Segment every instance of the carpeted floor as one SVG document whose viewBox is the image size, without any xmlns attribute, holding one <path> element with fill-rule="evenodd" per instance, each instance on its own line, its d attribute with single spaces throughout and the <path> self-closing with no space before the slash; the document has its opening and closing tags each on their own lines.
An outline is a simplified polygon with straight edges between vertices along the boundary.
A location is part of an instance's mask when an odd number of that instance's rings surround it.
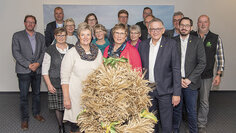
<svg viewBox="0 0 236 133">
<path fill-rule="evenodd" d="M 20 121 L 19 98 L 19 93 L 11 93 L 1 92 L 0 95 L 0 133 L 58 133 L 58 128 L 54 112 L 49 111 L 48 107 L 47 98 L 47 93 L 41 93 L 41 114 L 45 117 L 46 121 L 42 123 L 37 121 L 32 117 L 31 110 L 30 111 L 29 130 L 25 131 L 21 131 L 20 125 L 21 121 Z M 208 133 L 236 133 L 236 91 L 223 92 L 222 91 L 218 92 L 211 92 L 210 97 L 210 106 L 209 119 L 207 129 Z M 184 133 L 184 128 L 185 127 L 181 126 L 181 133 Z M 66 125 L 67 132 L 70 126 Z M 31 106 L 31 101 L 30 104 Z"/>
</svg>

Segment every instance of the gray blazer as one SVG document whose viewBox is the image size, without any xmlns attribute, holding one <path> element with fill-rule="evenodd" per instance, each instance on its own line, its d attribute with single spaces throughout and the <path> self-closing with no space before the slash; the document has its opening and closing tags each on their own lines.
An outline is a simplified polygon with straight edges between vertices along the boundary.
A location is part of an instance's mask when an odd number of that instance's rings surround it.
<svg viewBox="0 0 236 133">
<path fill-rule="evenodd" d="M 188 86 L 192 89 L 196 89 L 200 88 L 200 78 L 201 74 L 205 68 L 206 64 L 206 58 L 204 46 L 202 40 L 196 36 L 190 35 L 189 38 L 188 42 L 187 47 L 185 58 L 185 78 L 188 78 L 191 82 L 192 83 Z M 174 38 L 177 42 L 177 45 L 180 58 L 181 56 L 181 45 L 180 36 L 178 36 Z"/>
<path fill-rule="evenodd" d="M 29 38 L 28 38 L 26 30 L 23 30 L 21 31 L 14 33 L 13 37 L 12 38 L 12 54 L 16 61 L 16 64 L 15 69 L 16 73 L 25 74 L 25 73 L 29 73 L 32 71 L 29 69 L 29 65 L 32 63 L 38 62 L 40 65 L 40 67 L 36 70 L 37 74 L 40 74 L 41 72 L 41 65 L 43 60 L 45 49 L 45 39 L 43 35 L 37 31 L 35 36 L 36 38 L 36 47 L 34 55 L 32 49 Z"/>
</svg>

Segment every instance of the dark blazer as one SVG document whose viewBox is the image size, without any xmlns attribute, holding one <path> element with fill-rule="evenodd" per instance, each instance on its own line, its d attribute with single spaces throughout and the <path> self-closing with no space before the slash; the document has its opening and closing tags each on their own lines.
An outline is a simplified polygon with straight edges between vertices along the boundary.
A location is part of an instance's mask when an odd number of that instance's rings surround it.
<svg viewBox="0 0 236 133">
<path fill-rule="evenodd" d="M 162 36 L 160 47 L 158 51 L 154 68 L 154 73 L 155 81 L 157 84 L 157 91 L 158 95 L 161 95 L 172 94 L 176 96 L 180 96 L 181 94 L 181 78 L 180 61 L 180 57 L 178 56 L 177 47 L 176 41 L 172 39 Z M 151 38 L 146 40 L 142 41 L 139 46 L 139 51 L 141 59 L 143 70 L 144 68 L 143 73 L 146 69 L 145 79 L 149 79 L 149 51 Z"/>
<path fill-rule="evenodd" d="M 40 64 L 39 68 L 35 71 L 39 74 L 41 73 L 41 65 L 43 60 L 45 49 L 45 39 L 43 35 L 37 31 L 35 36 L 36 40 L 36 47 L 35 52 L 33 55 L 32 47 L 26 31 L 27 30 L 23 30 L 18 32 L 17 32 L 13 35 L 12 42 L 12 52 L 14 59 L 15 57 L 16 63 L 15 69 L 16 73 L 17 73 L 23 74 L 32 72 L 31 71 L 29 68 L 29 65 L 36 62 Z"/>
<path fill-rule="evenodd" d="M 142 40 L 142 41 L 147 39 L 148 37 L 148 30 L 146 26 L 145 26 L 143 21 L 139 21 L 141 22 L 137 22 L 136 25 L 139 25 L 141 29 L 141 37 L 138 39 Z"/>
<path fill-rule="evenodd" d="M 188 42 L 187 47 L 185 58 L 185 78 L 188 78 L 191 82 L 192 83 L 188 86 L 192 89 L 198 89 L 200 86 L 200 78 L 201 74 L 205 68 L 206 64 L 206 58 L 204 46 L 202 40 L 196 36 L 190 35 L 189 38 Z M 178 36 L 174 38 L 177 42 L 177 46 L 179 54 L 179 57 L 181 57 L 181 45 L 180 36 Z"/>
<path fill-rule="evenodd" d="M 175 29 L 170 29 L 172 30 L 166 30 L 164 34 L 163 35 L 163 36 L 172 38 L 174 34 Z"/>
<path fill-rule="evenodd" d="M 48 23 L 46 27 L 45 34 L 45 38 L 46 46 L 49 47 L 53 41 L 54 39 L 54 31 L 56 28 L 56 21 L 55 21 Z"/>
</svg>

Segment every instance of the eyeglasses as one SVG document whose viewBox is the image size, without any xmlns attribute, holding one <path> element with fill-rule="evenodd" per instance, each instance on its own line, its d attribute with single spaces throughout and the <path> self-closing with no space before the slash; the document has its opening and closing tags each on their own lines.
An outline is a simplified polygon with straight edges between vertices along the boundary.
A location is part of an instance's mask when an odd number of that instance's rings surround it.
<svg viewBox="0 0 236 133">
<path fill-rule="evenodd" d="M 128 18 L 128 16 L 119 16 L 119 18 Z"/>
<path fill-rule="evenodd" d="M 65 35 L 56 35 L 56 36 L 61 38 L 67 36 Z"/>
<path fill-rule="evenodd" d="M 183 24 L 178 25 L 182 28 L 187 27 L 185 28 L 190 28 L 192 26 L 188 24 L 185 25 Z"/>
<path fill-rule="evenodd" d="M 88 19 L 88 21 L 96 21 L 96 19 Z"/>
<path fill-rule="evenodd" d="M 101 31 L 96 31 L 95 34 L 99 34 L 103 32 L 104 31 L 99 30 Z"/>
<path fill-rule="evenodd" d="M 152 32 L 156 32 L 155 31 L 159 32 L 164 28 L 150 28 L 151 33 Z"/>
<path fill-rule="evenodd" d="M 127 34 L 124 32 L 122 32 L 118 33 L 120 32 L 115 32 L 114 35 L 119 36 L 117 35 L 124 36 Z"/>
<path fill-rule="evenodd" d="M 27 21 L 24 23 L 31 24 L 35 24 L 35 22 L 31 22 Z"/>
<path fill-rule="evenodd" d="M 75 27 L 75 25 L 66 25 L 66 27 Z"/>
<path fill-rule="evenodd" d="M 181 20 L 179 19 L 174 19 L 173 22 L 179 22 Z"/>
<path fill-rule="evenodd" d="M 130 34 L 134 34 L 137 35 L 141 33 L 137 32 L 130 32 Z"/>
</svg>

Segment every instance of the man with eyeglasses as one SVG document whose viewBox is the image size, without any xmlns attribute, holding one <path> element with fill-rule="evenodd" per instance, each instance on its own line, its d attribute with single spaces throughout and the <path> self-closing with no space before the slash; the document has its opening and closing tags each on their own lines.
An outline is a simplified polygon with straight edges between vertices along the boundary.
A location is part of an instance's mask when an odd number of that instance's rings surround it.
<svg viewBox="0 0 236 133">
<path fill-rule="evenodd" d="M 179 27 L 179 23 L 180 19 L 184 17 L 184 14 L 182 12 L 178 11 L 179 12 L 175 12 L 173 16 L 173 24 L 174 28 L 170 30 L 166 30 L 164 34 L 165 36 L 170 37 L 175 37 L 179 35 L 180 34 Z"/>
<path fill-rule="evenodd" d="M 56 7 L 54 10 L 54 15 L 55 21 L 53 21 L 47 24 L 45 32 L 45 36 L 46 46 L 48 47 L 50 46 L 54 39 L 54 31 L 56 28 L 63 27 L 64 25 L 64 13 L 62 8 L 60 7 Z"/>
<path fill-rule="evenodd" d="M 173 107 L 178 105 L 180 101 L 181 87 L 180 58 L 178 55 L 176 42 L 172 39 L 162 36 L 165 31 L 163 21 L 157 18 L 154 18 L 149 22 L 148 27 L 148 31 L 151 37 L 151 38 L 145 40 L 140 43 L 139 50 L 140 55 L 143 69 L 143 72 L 146 72 L 144 78 L 150 81 L 149 86 L 153 88 L 153 92 L 150 92 L 151 99 L 152 105 L 149 110 L 152 112 L 156 112 L 161 122 L 162 133 L 172 133 L 172 121 Z M 158 131 L 158 127 L 159 121 L 155 126 L 155 133 L 159 132 Z"/>
<path fill-rule="evenodd" d="M 181 97 L 180 104 L 174 108 L 173 113 L 173 123 L 174 133 L 179 133 L 180 131 L 179 130 L 182 119 L 182 109 L 184 105 L 186 109 L 189 131 L 192 133 L 198 133 L 197 120 L 197 107 L 198 89 L 200 86 L 200 77 L 206 65 L 206 57 L 204 48 L 202 40 L 196 36 L 190 35 L 191 29 L 192 31 L 193 22 L 190 18 L 186 17 L 184 17 L 179 21 L 180 35 L 174 38 L 177 42 L 177 46 L 179 54 L 178 56 L 181 58 L 181 72 L 182 80 L 181 78 L 182 92 Z M 182 103 L 184 102 L 185 104 Z"/>
<path fill-rule="evenodd" d="M 128 11 L 127 11 L 123 9 L 119 11 L 118 14 L 118 23 L 121 23 L 125 25 L 126 27 L 127 25 L 128 31 L 128 35 L 126 39 L 126 41 L 130 40 L 130 30 L 129 32 L 130 25 L 128 25 L 128 19 L 129 15 Z M 109 40 L 112 44 L 114 41 L 112 32 L 112 28 L 110 31 L 109 38 Z"/>
<path fill-rule="evenodd" d="M 14 59 L 15 57 L 16 63 L 15 70 L 17 74 L 19 84 L 20 96 L 20 100 L 21 122 L 21 126 L 22 130 L 27 130 L 28 128 L 29 112 L 29 105 L 28 100 L 29 88 L 31 85 L 32 93 L 32 112 L 35 119 L 41 122 L 45 121 L 43 117 L 40 114 L 40 95 L 41 73 L 41 66 L 43 59 L 45 48 L 45 40 L 44 36 L 40 33 L 34 30 L 37 23 L 37 21 L 35 17 L 31 15 L 27 15 L 24 20 L 25 30 L 20 31 L 15 33 L 14 34 L 12 38 L 12 52 Z"/>
<path fill-rule="evenodd" d="M 223 44 L 221 39 L 218 34 L 213 33 L 209 30 L 210 26 L 210 18 L 206 15 L 203 15 L 199 16 L 197 25 L 198 27 L 198 31 L 192 34 L 197 36 L 203 40 L 203 42 L 207 59 L 207 63 L 205 69 L 201 75 L 201 87 L 199 93 L 199 99 L 198 118 L 198 123 L 199 133 L 206 133 L 207 118 L 209 110 L 209 95 L 212 85 L 217 86 L 219 85 L 221 81 L 221 77 L 224 70 L 224 61 L 225 63 L 224 57 L 224 53 Z M 214 73 L 214 67 L 215 63 L 217 65 L 215 77 L 214 76 L 213 71 Z"/>
<path fill-rule="evenodd" d="M 146 26 L 145 19 L 148 15 L 152 15 L 152 9 L 149 7 L 145 7 L 143 10 L 143 21 L 137 22 L 136 25 L 139 25 L 141 29 L 141 35 L 140 40 L 142 40 L 142 41 L 146 39 L 147 39 L 148 31 L 147 27 Z"/>
</svg>

